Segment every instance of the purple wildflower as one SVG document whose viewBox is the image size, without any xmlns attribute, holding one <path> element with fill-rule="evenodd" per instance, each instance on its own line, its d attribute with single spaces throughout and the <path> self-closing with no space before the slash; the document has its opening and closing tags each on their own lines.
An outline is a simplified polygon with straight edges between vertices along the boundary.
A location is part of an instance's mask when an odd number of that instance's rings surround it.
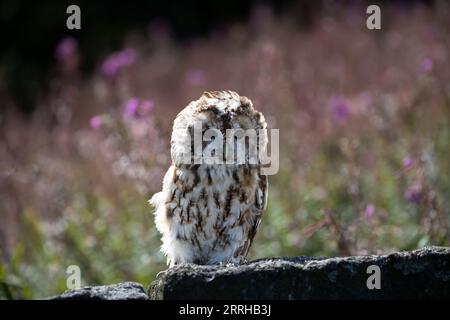
<svg viewBox="0 0 450 320">
<path fill-rule="evenodd" d="M 335 119 L 340 122 L 343 122 L 347 120 L 350 114 L 349 108 L 347 103 L 342 98 L 336 97 L 332 97 L 330 101 L 330 106 Z"/>
<path fill-rule="evenodd" d="M 187 73 L 186 78 L 187 82 L 192 85 L 195 86 L 200 86 L 205 84 L 206 82 L 206 77 L 204 71 L 200 69 L 190 69 Z"/>
<path fill-rule="evenodd" d="M 408 156 L 403 159 L 403 164 L 404 168 L 410 168 L 413 164 L 414 161 L 413 160 L 410 156 Z"/>
<path fill-rule="evenodd" d="M 145 100 L 141 101 L 135 97 L 134 97 L 130 99 L 129 99 L 125 105 L 123 113 L 124 118 L 132 119 L 136 119 L 146 115 L 152 111 L 154 107 L 154 104 L 152 100 Z"/>
<path fill-rule="evenodd" d="M 102 118 L 100 115 L 96 115 L 96 116 L 91 117 L 90 122 L 90 127 L 94 129 L 98 129 L 102 124 L 103 123 Z"/>
<path fill-rule="evenodd" d="M 116 60 L 119 65 L 125 66 L 133 64 L 136 58 L 136 52 L 134 49 L 128 48 L 117 53 L 116 56 Z"/>
<path fill-rule="evenodd" d="M 365 209 L 364 213 L 364 217 L 367 219 L 369 219 L 374 215 L 375 211 L 375 206 L 372 204 L 368 204 Z"/>
<path fill-rule="evenodd" d="M 151 100 L 144 100 L 139 107 L 139 110 L 141 115 L 145 115 L 151 112 L 154 108 L 154 102 Z"/>
<path fill-rule="evenodd" d="M 137 117 L 138 115 L 138 111 L 139 101 L 137 98 L 133 97 L 134 98 L 129 99 L 125 105 L 124 111 L 123 113 L 124 117 L 133 118 Z"/>
<path fill-rule="evenodd" d="M 55 49 L 55 56 L 57 60 L 61 61 L 67 58 L 76 54 L 78 49 L 78 43 L 75 38 L 71 37 L 66 37 L 61 40 L 57 45 Z"/>
<path fill-rule="evenodd" d="M 111 58 L 106 58 L 102 65 L 102 71 L 104 75 L 109 76 L 111 77 L 116 75 L 118 71 L 118 66 L 115 60 Z"/>
<path fill-rule="evenodd" d="M 426 72 L 428 72 L 432 71 L 434 64 L 433 60 L 429 58 L 424 58 L 421 63 L 421 69 Z"/>
<path fill-rule="evenodd" d="M 104 60 L 101 67 L 103 74 L 109 77 L 113 77 L 119 73 L 123 68 L 130 65 L 134 63 L 137 55 L 135 50 L 131 48 L 128 48 L 110 55 Z"/>
<path fill-rule="evenodd" d="M 416 183 L 408 188 L 405 192 L 404 195 L 405 199 L 410 202 L 415 204 L 419 203 L 422 198 L 423 194 L 422 190 L 422 186 L 420 184 Z"/>
</svg>

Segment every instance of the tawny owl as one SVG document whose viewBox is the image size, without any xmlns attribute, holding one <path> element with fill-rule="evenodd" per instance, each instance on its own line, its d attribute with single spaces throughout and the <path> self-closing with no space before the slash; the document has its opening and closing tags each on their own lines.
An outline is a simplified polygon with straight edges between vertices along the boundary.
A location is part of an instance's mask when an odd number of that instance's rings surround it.
<svg viewBox="0 0 450 320">
<path fill-rule="evenodd" d="M 227 129 L 255 130 L 260 148 L 266 148 L 267 144 L 266 122 L 262 114 L 253 108 L 252 103 L 248 98 L 231 91 L 205 92 L 198 100 L 192 102 L 179 113 L 174 122 L 171 140 L 171 152 L 172 164 L 164 178 L 162 191 L 154 195 L 149 202 L 156 208 L 155 215 L 156 227 L 162 235 L 162 251 L 167 257 L 167 261 L 170 266 L 182 263 L 209 264 L 230 263 L 239 263 L 244 260 L 249 250 L 265 209 L 267 200 L 268 184 L 267 176 L 261 173 L 261 162 L 249 162 L 247 150 L 245 163 L 232 162 L 212 163 L 193 163 L 194 154 L 193 129 L 196 125 L 201 124 L 202 135 L 208 128 L 224 134 L 223 145 L 227 149 L 226 133 Z M 208 141 L 202 141 L 200 148 L 204 150 L 208 145 Z M 186 161 L 187 153 L 191 162 Z"/>
</svg>

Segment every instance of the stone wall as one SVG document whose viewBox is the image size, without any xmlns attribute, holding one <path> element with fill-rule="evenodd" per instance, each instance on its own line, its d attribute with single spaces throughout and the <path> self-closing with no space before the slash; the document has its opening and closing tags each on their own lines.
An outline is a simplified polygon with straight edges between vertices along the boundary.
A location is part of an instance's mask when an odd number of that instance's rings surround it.
<svg viewBox="0 0 450 320">
<path fill-rule="evenodd" d="M 350 257 L 328 258 L 300 257 L 264 259 L 237 266 L 209 266 L 189 265 L 177 266 L 161 273 L 149 287 L 147 296 L 142 286 L 135 283 L 124 283 L 110 286 L 92 287 L 69 291 L 54 298 L 61 299 L 226 299 L 397 299 L 450 298 L 450 248 L 442 247 L 429 247 L 409 252 L 399 252 L 387 255 L 354 256 Z M 373 287 L 379 285 L 380 289 L 368 289 L 367 282 Z M 367 268 L 374 265 L 378 267 Z"/>
</svg>

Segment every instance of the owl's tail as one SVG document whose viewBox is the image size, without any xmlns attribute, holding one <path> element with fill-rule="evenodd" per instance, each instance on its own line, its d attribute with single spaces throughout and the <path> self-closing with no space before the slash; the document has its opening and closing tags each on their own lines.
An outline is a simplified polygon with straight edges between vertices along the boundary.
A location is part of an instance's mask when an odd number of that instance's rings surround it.
<svg viewBox="0 0 450 320">
<path fill-rule="evenodd" d="M 162 235 L 161 240 L 162 240 L 161 251 L 167 258 L 167 263 L 171 268 L 174 264 L 174 261 L 171 257 L 172 240 L 170 230 L 170 222 L 167 218 L 166 211 L 167 210 L 164 204 L 164 191 L 154 194 L 148 202 L 157 209 L 154 211 L 155 221 L 155 225 L 157 229 Z"/>
<path fill-rule="evenodd" d="M 154 194 L 149 201 L 150 204 L 155 207 L 154 215 L 155 217 L 155 225 L 158 231 L 166 238 L 169 234 L 170 226 L 170 222 L 167 218 L 165 202 L 165 195 L 164 191 Z M 168 242 L 163 239 L 163 243 Z"/>
</svg>

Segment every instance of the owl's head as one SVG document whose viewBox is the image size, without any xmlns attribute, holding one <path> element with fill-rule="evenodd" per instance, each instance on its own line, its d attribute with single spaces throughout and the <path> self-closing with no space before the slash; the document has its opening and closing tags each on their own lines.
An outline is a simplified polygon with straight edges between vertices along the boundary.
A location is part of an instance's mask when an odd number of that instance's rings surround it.
<svg viewBox="0 0 450 320">
<path fill-rule="evenodd" d="M 201 136 L 206 135 L 213 130 L 222 133 L 225 144 L 228 129 L 234 129 L 235 132 L 246 131 L 254 131 L 262 146 L 265 148 L 267 144 L 266 122 L 262 113 L 253 108 L 251 100 L 232 91 L 213 91 L 211 92 L 206 92 L 197 100 L 192 102 L 179 113 L 174 122 L 171 141 L 171 151 L 172 161 L 176 164 L 186 163 L 186 155 L 193 156 L 194 148 L 194 138 L 198 136 L 198 128 L 201 128 Z M 204 149 L 208 145 L 208 141 L 203 141 L 200 148 Z"/>
</svg>

